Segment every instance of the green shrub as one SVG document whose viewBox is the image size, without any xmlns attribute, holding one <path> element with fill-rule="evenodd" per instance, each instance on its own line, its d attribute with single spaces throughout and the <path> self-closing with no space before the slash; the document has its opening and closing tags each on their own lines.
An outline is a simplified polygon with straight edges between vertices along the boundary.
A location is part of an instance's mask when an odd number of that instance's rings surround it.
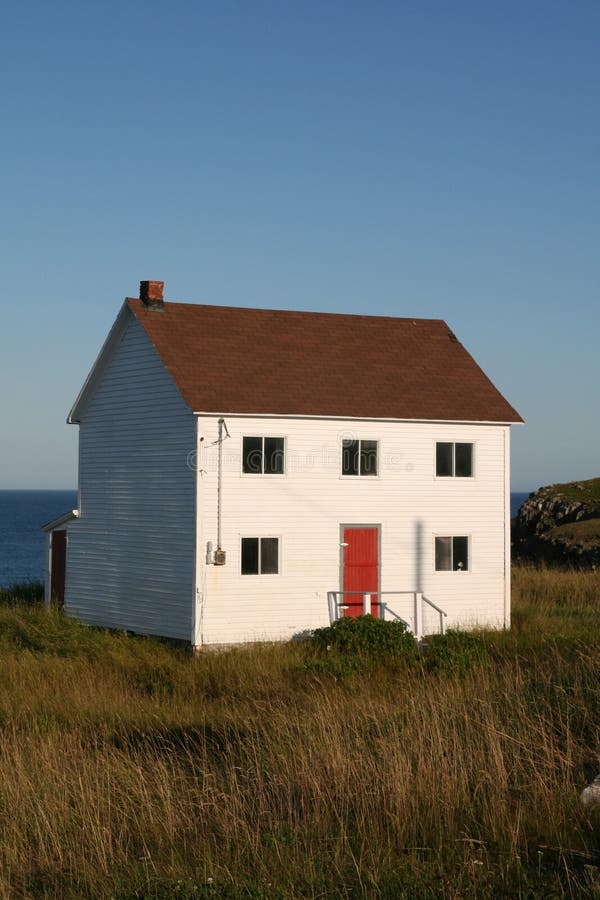
<svg viewBox="0 0 600 900">
<path fill-rule="evenodd" d="M 367 672 L 373 668 L 374 660 L 368 657 L 334 652 L 329 652 L 326 656 L 310 657 L 304 661 L 303 669 L 316 675 L 325 675 L 337 679 L 344 678 L 353 675 Z"/>
<path fill-rule="evenodd" d="M 428 670 L 436 673 L 464 675 L 474 667 L 483 663 L 487 657 L 487 650 L 481 636 L 469 632 L 450 629 L 443 635 L 434 635 L 428 638 L 425 653 L 425 663 Z"/>
<path fill-rule="evenodd" d="M 314 647 L 321 651 L 331 652 L 373 660 L 412 656 L 416 654 L 417 646 L 413 636 L 403 623 L 396 621 L 385 621 L 368 614 L 355 618 L 342 618 L 330 626 L 316 630 L 311 640 Z"/>
</svg>

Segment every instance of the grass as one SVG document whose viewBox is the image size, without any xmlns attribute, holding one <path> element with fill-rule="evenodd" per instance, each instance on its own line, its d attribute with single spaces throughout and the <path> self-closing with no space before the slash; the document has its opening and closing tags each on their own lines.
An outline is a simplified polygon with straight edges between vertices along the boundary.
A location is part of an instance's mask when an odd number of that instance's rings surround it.
<svg viewBox="0 0 600 900">
<path fill-rule="evenodd" d="M 585 502 L 593 506 L 600 506 L 600 477 L 591 479 L 566 483 L 551 485 L 538 489 L 537 494 L 545 494 L 555 496 L 561 496 L 566 499 Z"/>
<path fill-rule="evenodd" d="M 35 586 L 0 597 L 0 897 L 230 898 L 379 897 L 600 897 L 600 813 L 583 809 L 578 792 L 600 769 L 600 577 L 595 573 L 517 568 L 513 580 L 513 630 L 450 638 L 425 656 L 393 654 L 354 668 L 327 664 L 329 650 L 309 643 L 258 646 L 195 657 L 157 641 L 90 629 L 40 607 Z"/>
<path fill-rule="evenodd" d="M 584 547 L 595 545 L 600 542 L 600 518 L 595 518 L 582 521 L 567 523 L 550 529 L 546 534 L 547 539 L 559 539 L 568 543 L 579 544 Z"/>
</svg>

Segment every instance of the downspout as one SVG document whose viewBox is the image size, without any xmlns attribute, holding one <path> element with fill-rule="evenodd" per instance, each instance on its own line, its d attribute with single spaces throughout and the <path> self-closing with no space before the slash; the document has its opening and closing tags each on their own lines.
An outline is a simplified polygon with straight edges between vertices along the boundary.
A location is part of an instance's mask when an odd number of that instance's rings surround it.
<svg viewBox="0 0 600 900">
<path fill-rule="evenodd" d="M 229 438 L 229 433 L 224 418 L 218 419 L 218 460 L 217 483 L 217 548 L 214 555 L 214 565 L 224 565 L 226 560 L 226 556 L 225 552 L 222 548 L 222 489 L 223 447 L 224 435 Z"/>
<path fill-rule="evenodd" d="M 222 529 L 221 526 L 222 499 L 222 468 L 223 434 L 224 418 L 218 419 L 218 462 L 217 485 L 217 550 L 221 550 Z"/>
</svg>

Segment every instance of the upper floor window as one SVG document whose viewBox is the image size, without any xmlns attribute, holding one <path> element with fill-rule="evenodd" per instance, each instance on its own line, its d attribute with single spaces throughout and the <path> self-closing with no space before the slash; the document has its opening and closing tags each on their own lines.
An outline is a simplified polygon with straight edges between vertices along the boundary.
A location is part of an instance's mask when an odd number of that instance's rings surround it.
<svg viewBox="0 0 600 900">
<path fill-rule="evenodd" d="M 473 443 L 436 442 L 436 475 L 439 477 L 472 477 L 473 473 Z"/>
<path fill-rule="evenodd" d="M 373 440 L 366 440 L 348 439 L 342 441 L 342 475 L 353 476 L 376 476 L 378 473 L 378 442 Z"/>
<path fill-rule="evenodd" d="M 284 437 L 243 436 L 242 471 L 247 474 L 284 474 Z"/>
<path fill-rule="evenodd" d="M 444 536 L 435 538 L 435 567 L 436 571 L 469 571 L 469 540 L 467 536 Z"/>
<path fill-rule="evenodd" d="M 279 574 L 279 539 L 271 537 L 242 537 L 241 542 L 241 575 Z"/>
</svg>

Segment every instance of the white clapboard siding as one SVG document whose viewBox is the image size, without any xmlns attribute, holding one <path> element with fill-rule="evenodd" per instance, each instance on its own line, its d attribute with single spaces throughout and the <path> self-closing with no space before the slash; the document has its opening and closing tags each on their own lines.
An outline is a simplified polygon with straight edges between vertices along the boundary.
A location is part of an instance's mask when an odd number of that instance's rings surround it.
<svg viewBox="0 0 600 900">
<path fill-rule="evenodd" d="M 340 590 L 340 524 L 380 525 L 381 549 L 380 570 L 382 591 L 420 591 L 447 611 L 447 627 L 498 626 L 508 624 L 505 606 L 506 533 L 509 524 L 506 453 L 508 427 L 500 425 L 411 423 L 225 416 L 230 436 L 223 445 L 222 534 L 227 560 L 223 567 L 205 565 L 207 542 L 217 543 L 217 446 L 217 416 L 200 416 L 199 436 L 204 438 L 198 514 L 197 580 L 199 591 L 195 643 L 213 644 L 287 638 L 328 623 L 327 591 Z M 242 435 L 284 436 L 286 440 L 286 474 L 266 476 L 241 474 Z M 279 575 L 242 576 L 240 570 L 240 541 L 242 536 L 279 536 L 282 568 Z M 380 475 L 376 478 L 341 477 L 341 440 L 352 437 L 379 440 Z M 475 473 L 473 479 L 435 478 L 435 441 L 474 442 Z M 434 535 L 469 535 L 471 539 L 471 571 L 435 573 L 434 567 Z M 389 598 L 389 604 L 402 616 L 402 601 Z M 437 617 L 428 615 L 425 622 L 437 626 Z"/>
<path fill-rule="evenodd" d="M 191 637 L 194 588 L 195 522 L 195 475 L 187 460 L 196 443 L 196 422 L 139 323 L 128 313 L 120 341 L 109 355 L 80 418 L 80 517 L 68 527 L 66 611 L 88 623 L 187 640 Z"/>
</svg>

